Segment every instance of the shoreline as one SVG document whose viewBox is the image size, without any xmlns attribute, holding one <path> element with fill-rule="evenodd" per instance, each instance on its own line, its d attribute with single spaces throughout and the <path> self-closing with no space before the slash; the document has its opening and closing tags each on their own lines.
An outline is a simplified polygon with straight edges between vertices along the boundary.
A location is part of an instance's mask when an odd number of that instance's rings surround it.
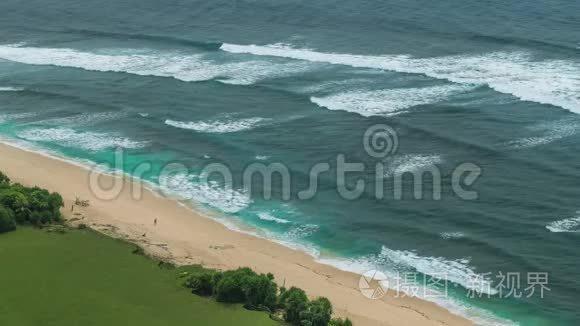
<svg viewBox="0 0 580 326">
<path fill-rule="evenodd" d="M 70 222 L 83 223 L 100 232 L 132 242 L 144 248 L 148 253 L 180 265 L 199 264 L 209 268 L 226 269 L 248 266 L 261 273 L 273 272 L 278 283 L 301 287 L 312 297 L 325 296 L 333 303 L 336 315 L 351 318 L 355 325 L 399 325 L 404 324 L 419 325 L 474 325 L 471 321 L 450 312 L 437 304 L 417 298 L 397 298 L 391 290 L 380 300 L 371 300 L 364 297 L 357 288 L 360 275 L 340 270 L 332 266 L 318 262 L 308 254 L 246 232 L 238 232 L 231 229 L 192 207 L 187 207 L 178 201 L 164 197 L 148 187 L 145 182 L 137 182 L 130 176 L 112 176 L 100 171 L 99 181 L 105 186 L 120 178 L 124 179 L 124 187 L 119 196 L 111 201 L 98 200 L 89 189 L 88 168 L 60 158 L 15 146 L 0 139 L 0 170 L 7 174 L 13 181 L 32 186 L 36 185 L 60 193 L 65 201 L 64 215 Z M 75 207 L 72 214 L 70 208 L 76 197 L 90 201 L 90 206 L 85 208 Z M 138 200 L 131 198 L 132 187 L 138 187 L 143 196 Z M 158 218 L 157 226 L 152 222 Z"/>
</svg>

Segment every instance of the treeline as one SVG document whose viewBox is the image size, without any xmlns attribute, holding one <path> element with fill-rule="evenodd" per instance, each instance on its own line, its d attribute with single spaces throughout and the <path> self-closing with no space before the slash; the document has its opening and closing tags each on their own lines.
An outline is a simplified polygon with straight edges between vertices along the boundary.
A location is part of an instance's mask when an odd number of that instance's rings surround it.
<svg viewBox="0 0 580 326">
<path fill-rule="evenodd" d="M 272 274 L 259 274 L 248 268 L 240 268 L 236 270 L 223 272 L 210 270 L 205 270 L 189 276 L 184 285 L 192 290 L 194 294 L 214 297 L 218 302 L 231 303 L 242 303 L 246 309 L 267 311 L 273 316 L 281 316 L 284 321 L 297 326 L 352 326 L 350 319 L 332 319 L 333 308 L 331 304 L 327 298 L 323 297 L 310 301 L 303 290 L 295 287 L 288 289 L 278 287 Z"/>
<path fill-rule="evenodd" d="M 11 183 L 11 180 L 4 174 L 0 171 L 0 233 L 16 230 L 17 224 L 26 225 L 41 226 L 62 221 L 60 209 L 64 205 L 62 197 L 57 193 L 51 193 L 47 190 L 36 187 L 26 187 L 17 183 Z"/>
</svg>

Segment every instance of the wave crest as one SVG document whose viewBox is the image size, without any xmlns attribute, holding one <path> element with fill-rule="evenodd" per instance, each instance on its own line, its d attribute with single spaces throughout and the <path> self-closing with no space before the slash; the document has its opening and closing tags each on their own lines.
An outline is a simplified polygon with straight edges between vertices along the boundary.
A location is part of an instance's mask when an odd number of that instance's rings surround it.
<svg viewBox="0 0 580 326">
<path fill-rule="evenodd" d="M 240 45 L 223 43 L 221 50 L 232 53 L 243 53 L 264 56 L 280 57 L 305 61 L 350 66 L 360 68 L 372 68 L 403 73 L 420 74 L 461 84 L 486 85 L 498 92 L 512 95 L 522 100 L 557 106 L 580 114 L 580 99 L 577 95 L 580 91 L 580 63 L 569 60 L 545 60 L 541 61 L 533 60 L 530 54 L 522 52 L 515 52 L 511 53 L 499 52 L 476 56 L 463 55 L 442 57 L 424 58 L 416 58 L 406 55 L 387 55 L 375 56 L 319 52 L 309 49 L 299 49 L 279 44 L 261 46 L 257 45 Z"/>
<path fill-rule="evenodd" d="M 211 181 L 205 182 L 200 182 L 199 176 L 179 173 L 160 176 L 159 182 L 162 191 L 167 194 L 175 196 L 182 200 L 187 200 L 207 205 L 218 209 L 226 213 L 236 213 L 248 207 L 252 202 L 251 198 L 244 192 L 226 187 L 224 187 L 216 182 Z"/>
<path fill-rule="evenodd" d="M 25 130 L 17 134 L 18 137 L 29 141 L 54 143 L 61 146 L 74 148 L 78 148 L 91 151 L 101 151 L 106 149 L 119 147 L 129 149 L 133 149 L 145 147 L 148 143 L 146 142 L 136 141 L 123 137 L 115 136 L 110 134 L 93 132 L 80 132 L 67 128 L 59 128 L 39 129 L 35 128 Z"/>
<path fill-rule="evenodd" d="M 312 97 L 311 101 L 321 107 L 327 108 L 331 110 L 339 110 L 357 113 L 365 117 L 382 115 L 385 116 L 404 113 L 406 109 L 416 106 L 439 102 L 444 100 L 450 96 L 472 88 L 470 87 L 451 85 L 439 86 L 420 88 L 404 88 L 373 91 L 361 91 L 349 92 L 323 97 Z"/>
<path fill-rule="evenodd" d="M 91 71 L 128 73 L 143 76 L 169 77 L 188 82 L 206 81 L 214 79 L 227 84 L 246 85 L 253 84 L 263 79 L 279 77 L 301 72 L 309 69 L 309 65 L 300 63 L 277 63 L 261 60 L 251 60 L 221 63 L 207 58 L 205 54 L 188 54 L 172 52 L 164 52 L 142 51 L 127 49 L 118 49 L 112 54 L 84 52 L 73 49 L 61 48 L 47 48 L 27 47 L 20 45 L 0 45 L 0 58 L 20 63 L 36 65 L 47 65 L 78 68 Z"/>
<path fill-rule="evenodd" d="M 230 133 L 253 129 L 266 120 L 265 118 L 251 118 L 236 120 L 218 121 L 220 120 L 208 121 L 186 122 L 184 121 L 166 120 L 165 124 L 178 128 L 191 130 L 208 133 Z"/>
<path fill-rule="evenodd" d="M 276 217 L 271 214 L 267 212 L 261 212 L 257 214 L 259 219 L 264 221 L 268 221 L 273 222 L 280 224 L 287 224 L 291 222 L 288 220 Z"/>
<path fill-rule="evenodd" d="M 25 90 L 23 88 L 9 87 L 0 87 L 0 92 L 16 92 Z"/>
<path fill-rule="evenodd" d="M 405 173 L 409 172 L 413 173 L 420 172 L 426 172 L 438 167 L 437 164 L 443 163 L 443 158 L 439 155 L 413 154 L 407 154 L 397 157 L 393 158 L 389 163 L 386 173 L 386 177 L 400 176 Z"/>
<path fill-rule="evenodd" d="M 549 223 L 546 227 L 549 231 L 557 233 L 570 232 L 580 232 L 580 216 L 559 220 Z"/>
</svg>

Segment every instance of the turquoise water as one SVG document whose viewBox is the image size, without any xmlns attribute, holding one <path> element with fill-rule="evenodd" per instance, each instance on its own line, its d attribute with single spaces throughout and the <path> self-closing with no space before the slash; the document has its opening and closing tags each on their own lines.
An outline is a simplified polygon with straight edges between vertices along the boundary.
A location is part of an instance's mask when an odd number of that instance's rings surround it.
<svg viewBox="0 0 580 326">
<path fill-rule="evenodd" d="M 153 169 L 141 176 L 174 196 L 214 211 L 226 225 L 251 225 L 258 234 L 308 252 L 321 261 L 358 273 L 377 268 L 393 278 L 407 272 L 418 272 L 417 283 L 444 273 L 450 281 L 447 297 L 428 298 L 483 325 L 578 325 L 580 317 L 575 300 L 580 288 L 580 263 L 577 250 L 580 240 L 579 170 L 580 126 L 580 8 L 577 2 L 566 0 L 544 2 L 448 1 L 444 3 L 388 1 L 330 2 L 215 1 L 209 2 L 104 1 L 92 4 L 75 1 L 1 1 L 0 6 L 0 135 L 13 141 L 80 161 L 112 165 L 117 147 L 125 151 L 123 170 L 129 174 L 146 161 Z M 371 168 L 383 163 L 386 193 L 391 195 L 394 175 L 438 167 L 443 183 L 441 200 L 412 198 L 412 180 L 404 179 L 404 200 L 375 197 L 376 174 Z M 334 171 L 337 156 L 343 154 L 349 162 L 366 163 L 366 171 L 350 174 L 345 183 L 352 188 L 360 177 L 371 186 L 356 200 L 345 200 L 338 193 L 335 173 L 322 174 L 315 198 L 299 200 L 297 194 L 309 186 L 309 169 L 316 163 L 329 162 Z M 470 295 L 477 280 L 496 287 L 499 273 L 547 272 L 550 280 L 544 297 L 505 298 L 491 291 L 473 299 Z M 264 185 L 254 179 L 252 192 L 243 191 L 244 168 L 253 163 L 283 163 L 291 173 L 291 200 L 284 199 L 281 180 L 274 180 L 271 200 L 263 199 Z M 383 158 L 370 157 L 362 145 L 364 131 L 377 124 L 386 124 L 398 133 L 398 150 Z M 469 189 L 478 192 L 478 200 L 462 200 L 450 188 L 454 168 L 467 161 L 481 167 L 483 174 Z M 213 163 L 225 164 L 233 173 L 234 185 L 230 189 L 217 177 L 209 185 L 200 181 L 202 169 Z M 188 172 L 158 178 L 168 163 L 183 163 Z M 423 184 L 428 195 L 434 181 L 427 177 Z"/>
</svg>

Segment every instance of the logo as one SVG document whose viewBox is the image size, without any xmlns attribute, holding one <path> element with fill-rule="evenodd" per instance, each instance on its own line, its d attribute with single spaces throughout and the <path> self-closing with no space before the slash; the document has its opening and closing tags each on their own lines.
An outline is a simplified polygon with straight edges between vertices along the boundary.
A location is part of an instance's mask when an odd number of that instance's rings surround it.
<svg viewBox="0 0 580 326">
<path fill-rule="evenodd" d="M 359 282 L 359 289 L 364 296 L 370 299 L 375 300 L 380 299 L 385 296 L 386 292 L 388 291 L 387 282 L 387 276 L 383 273 L 379 271 L 375 270 L 371 270 L 366 272 L 360 277 Z"/>
</svg>

